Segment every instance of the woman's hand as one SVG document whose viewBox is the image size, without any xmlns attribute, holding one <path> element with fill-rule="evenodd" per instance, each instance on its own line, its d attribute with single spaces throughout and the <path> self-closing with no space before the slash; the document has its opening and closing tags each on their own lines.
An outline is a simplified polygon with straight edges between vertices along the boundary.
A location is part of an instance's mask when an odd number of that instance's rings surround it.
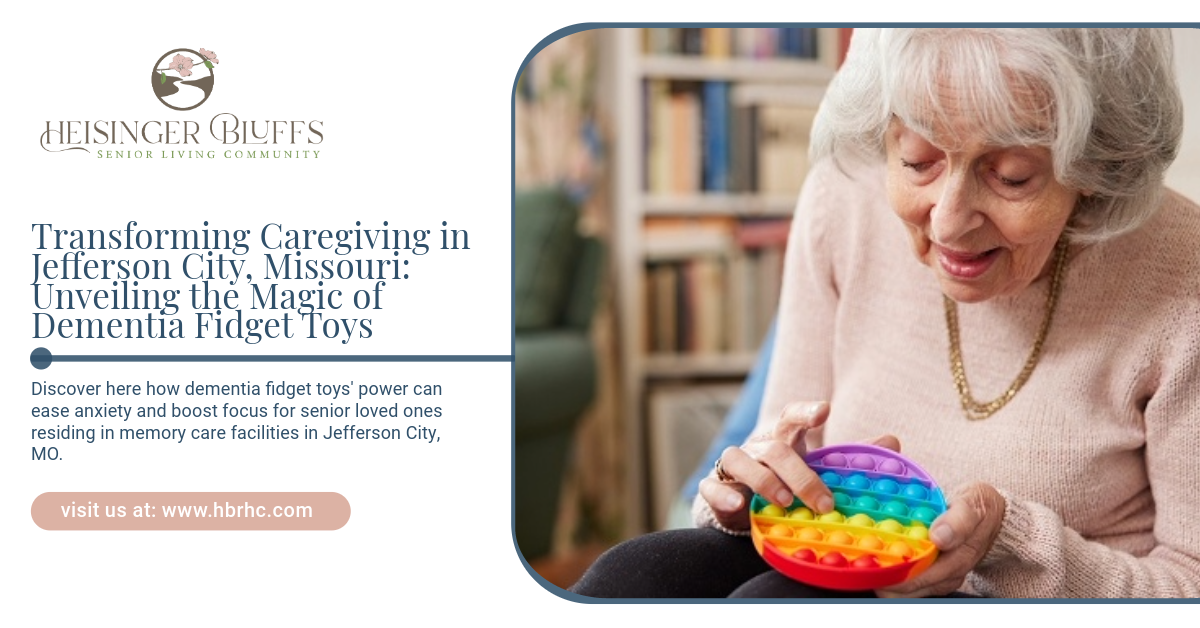
<svg viewBox="0 0 1200 628">
<path fill-rule="evenodd" d="M 806 451 L 805 436 L 809 430 L 820 427 L 828 417 L 829 405 L 824 402 L 814 403 L 796 403 L 786 406 L 772 432 L 752 439 L 741 447 L 729 447 L 723 452 L 720 460 L 722 470 L 733 479 L 725 482 L 710 477 L 700 483 L 700 493 L 710 506 L 718 523 L 731 530 L 749 529 L 749 502 L 754 492 L 785 508 L 791 506 L 795 495 L 821 515 L 834 509 L 833 496 L 816 473 L 803 462 Z M 894 437 L 886 436 L 873 443 L 898 451 L 899 444 Z"/>
<path fill-rule="evenodd" d="M 925 597 L 946 595 L 959 589 L 968 575 L 990 550 L 999 532 L 1004 516 L 1006 501 L 991 485 L 976 482 L 964 488 L 950 504 L 946 512 L 935 520 L 930 530 L 930 538 L 941 552 L 934 563 L 923 573 L 910 581 L 876 592 L 881 597 Z"/>
<path fill-rule="evenodd" d="M 753 438 L 741 447 L 729 447 L 721 454 L 720 463 L 722 469 L 733 480 L 723 481 L 710 477 L 700 483 L 700 492 L 712 509 L 716 520 L 726 528 L 740 530 L 749 529 L 749 500 L 756 493 L 785 508 L 791 506 L 794 494 L 822 514 L 833 509 L 832 495 L 820 480 L 818 475 L 805 464 L 802 457 L 806 452 L 805 436 L 809 430 L 821 426 L 829 416 L 829 404 L 821 402 L 788 404 L 784 409 L 772 432 Z"/>
</svg>

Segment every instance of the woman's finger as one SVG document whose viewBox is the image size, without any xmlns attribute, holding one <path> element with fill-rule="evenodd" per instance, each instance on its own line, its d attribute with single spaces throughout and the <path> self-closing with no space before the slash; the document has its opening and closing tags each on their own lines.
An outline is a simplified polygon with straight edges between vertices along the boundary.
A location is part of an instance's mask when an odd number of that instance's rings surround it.
<svg viewBox="0 0 1200 628">
<path fill-rule="evenodd" d="M 798 496 L 805 504 L 822 514 L 832 511 L 834 507 L 834 500 L 831 492 L 821 480 L 817 473 L 806 464 L 797 452 L 783 442 L 777 440 L 764 444 L 761 448 L 762 453 L 758 457 L 758 462 L 765 465 L 786 484 L 791 494 Z"/>
<path fill-rule="evenodd" d="M 807 432 L 824 424 L 829 414 L 829 404 L 825 402 L 803 402 L 787 404 L 783 410 L 773 432 L 774 438 L 785 443 L 802 456 L 806 450 L 804 439 Z"/>
<path fill-rule="evenodd" d="M 893 435 L 889 434 L 877 437 L 867 443 L 871 445 L 887 449 L 900 454 L 901 446 L 897 437 Z"/>
<path fill-rule="evenodd" d="M 724 483 L 708 477 L 700 483 L 699 492 L 709 505 L 717 519 L 722 525 L 731 529 L 745 529 L 749 527 L 748 505 L 751 494 L 749 487 L 739 483 Z"/>
<path fill-rule="evenodd" d="M 930 529 L 930 538 L 942 553 L 956 548 L 973 535 L 978 535 L 986 521 L 995 525 L 986 526 L 989 531 L 993 528 L 998 529 L 998 525 L 1003 516 L 1005 506 L 1004 499 L 993 489 L 985 484 L 977 483 L 966 487 L 957 494 L 943 514 L 936 519 Z M 992 539 L 988 537 L 984 553 L 990 547 Z"/>
<path fill-rule="evenodd" d="M 792 491 L 772 470 L 751 456 L 743 449 L 736 447 L 729 447 L 722 453 L 721 462 L 723 470 L 737 481 L 747 485 L 751 489 L 771 501 L 783 507 L 789 507 L 794 499 Z M 771 443 L 764 443 L 765 447 L 769 448 Z"/>
<path fill-rule="evenodd" d="M 876 592 L 880 597 L 927 597 L 933 595 L 943 595 L 956 590 L 960 587 L 966 575 L 974 566 L 975 558 L 970 551 L 960 551 L 943 552 L 928 569 L 915 578 Z"/>
<path fill-rule="evenodd" d="M 877 597 L 886 598 L 917 598 L 938 597 L 945 596 L 958 590 L 962 585 L 962 578 L 956 580 L 945 580 L 939 581 L 914 589 L 902 591 L 898 589 L 892 589 L 876 591 Z"/>
</svg>

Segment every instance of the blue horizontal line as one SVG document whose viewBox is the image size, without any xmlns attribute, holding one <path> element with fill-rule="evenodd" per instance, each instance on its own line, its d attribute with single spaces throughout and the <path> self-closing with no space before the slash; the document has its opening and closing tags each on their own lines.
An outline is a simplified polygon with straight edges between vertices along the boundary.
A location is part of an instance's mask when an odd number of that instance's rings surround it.
<svg viewBox="0 0 1200 628">
<path fill-rule="evenodd" d="M 55 354 L 52 362 L 513 362 L 512 355 L 59 355 Z"/>
</svg>

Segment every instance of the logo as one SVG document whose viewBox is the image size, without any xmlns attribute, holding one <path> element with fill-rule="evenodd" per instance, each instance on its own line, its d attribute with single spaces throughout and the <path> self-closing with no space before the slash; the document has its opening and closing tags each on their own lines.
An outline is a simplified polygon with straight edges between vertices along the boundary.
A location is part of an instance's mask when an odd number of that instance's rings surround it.
<svg viewBox="0 0 1200 628">
<path fill-rule="evenodd" d="M 226 111 L 212 115 L 207 122 L 189 119 L 148 120 L 142 115 L 133 120 L 117 118 L 98 118 L 80 115 L 76 120 L 47 120 L 39 138 L 40 147 L 47 152 L 83 151 L 90 154 L 95 146 L 95 159 L 109 160 L 186 159 L 284 160 L 319 159 L 325 135 L 322 119 L 296 119 L 288 116 L 251 120 Z M 151 84 L 156 98 L 169 109 L 183 113 L 198 108 L 208 100 L 214 87 L 217 53 L 203 48 L 197 50 L 178 48 L 161 55 L 152 67 Z M 167 114 L 171 117 L 181 118 L 185 115 Z M 222 149 L 211 146 L 215 141 Z"/>
<path fill-rule="evenodd" d="M 155 64 L 152 74 L 152 85 L 155 96 L 164 105 L 174 110 L 185 111 L 195 109 L 204 103 L 211 94 L 214 84 L 214 64 L 219 63 L 215 52 L 200 48 L 198 52 L 188 49 L 177 49 L 169 51 L 161 56 Z"/>
</svg>

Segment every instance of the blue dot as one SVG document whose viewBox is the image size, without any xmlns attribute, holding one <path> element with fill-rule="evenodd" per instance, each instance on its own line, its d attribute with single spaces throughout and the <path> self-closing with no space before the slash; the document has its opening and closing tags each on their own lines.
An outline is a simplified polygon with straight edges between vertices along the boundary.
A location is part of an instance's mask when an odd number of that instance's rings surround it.
<svg viewBox="0 0 1200 628">
<path fill-rule="evenodd" d="M 823 483 L 830 487 L 841 485 L 841 476 L 833 472 L 824 472 L 820 477 Z"/>
<path fill-rule="evenodd" d="M 890 494 L 896 494 L 899 490 L 899 485 L 893 480 L 884 478 L 877 481 L 874 485 L 874 490 L 878 492 Z"/>
<path fill-rule="evenodd" d="M 870 480 L 865 475 L 859 474 L 854 474 L 845 480 L 844 486 L 855 489 L 867 489 L 871 484 Z"/>
<path fill-rule="evenodd" d="M 918 484 L 907 484 L 903 490 L 903 495 L 910 498 L 917 499 L 924 499 L 928 496 L 928 492 L 926 488 Z"/>
<path fill-rule="evenodd" d="M 44 348 L 37 348 L 31 352 L 30 359 L 31 365 L 38 370 L 44 370 L 52 363 L 53 357 L 50 351 Z"/>
</svg>

